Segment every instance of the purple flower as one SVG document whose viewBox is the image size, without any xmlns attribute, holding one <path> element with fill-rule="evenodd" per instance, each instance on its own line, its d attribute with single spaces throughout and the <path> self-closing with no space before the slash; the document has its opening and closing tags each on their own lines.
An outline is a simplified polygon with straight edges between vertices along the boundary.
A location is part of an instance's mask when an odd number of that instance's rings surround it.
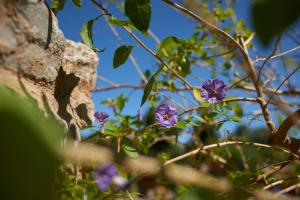
<svg viewBox="0 0 300 200">
<path fill-rule="evenodd" d="M 216 79 L 211 79 L 204 82 L 202 87 L 201 96 L 203 98 L 208 102 L 212 103 L 216 103 L 221 100 L 225 98 L 226 94 L 228 88 L 227 87 L 222 80 Z"/>
<path fill-rule="evenodd" d="M 102 191 L 103 191 L 107 190 L 110 185 L 112 185 L 118 189 L 125 190 L 128 188 L 129 184 L 129 183 L 127 180 L 120 176 L 115 166 L 114 165 L 109 163 L 110 164 L 105 164 L 96 169 L 94 173 L 94 178 L 97 184 L 98 188 Z"/>
<path fill-rule="evenodd" d="M 175 107 L 171 105 L 161 104 L 161 105 L 157 107 L 155 114 L 156 121 L 159 125 L 163 127 L 170 128 L 176 124 L 177 124 L 178 120 L 178 117 L 177 112 Z"/>
<path fill-rule="evenodd" d="M 105 112 L 95 112 L 94 116 L 98 121 L 102 126 L 108 119 L 109 115 Z"/>
</svg>

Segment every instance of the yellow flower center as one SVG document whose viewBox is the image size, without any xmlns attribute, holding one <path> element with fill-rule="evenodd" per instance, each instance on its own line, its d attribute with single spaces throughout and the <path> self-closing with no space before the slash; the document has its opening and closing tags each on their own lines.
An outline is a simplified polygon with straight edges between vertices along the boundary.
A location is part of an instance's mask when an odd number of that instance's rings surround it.
<svg viewBox="0 0 300 200">
<path fill-rule="evenodd" d="M 165 120 L 169 119 L 169 115 L 167 113 L 163 115 L 164 120 Z"/>
</svg>

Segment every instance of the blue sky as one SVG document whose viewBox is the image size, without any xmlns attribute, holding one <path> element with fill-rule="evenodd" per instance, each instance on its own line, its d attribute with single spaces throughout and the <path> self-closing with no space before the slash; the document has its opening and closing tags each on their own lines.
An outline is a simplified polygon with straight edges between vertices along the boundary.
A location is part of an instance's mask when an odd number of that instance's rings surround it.
<svg viewBox="0 0 300 200">
<path fill-rule="evenodd" d="M 98 74 L 111 80 L 116 83 L 121 83 L 139 84 L 140 79 L 135 69 L 129 61 L 117 69 L 113 69 L 112 64 L 114 50 L 120 45 L 112 34 L 104 19 L 100 19 L 94 26 L 94 46 L 100 49 L 105 49 L 105 51 L 99 54 L 99 64 L 97 72 Z M 175 36 L 183 38 L 187 38 L 192 35 L 196 24 L 181 14 L 175 11 L 159 0 L 152 0 L 152 16 L 150 28 L 158 37 L 161 40 L 168 36 Z M 59 25 L 63 32 L 66 38 L 76 41 L 81 41 L 79 32 L 82 25 L 87 21 L 99 15 L 99 12 L 90 1 L 85 0 L 81 9 L 75 8 L 69 0 L 62 11 L 58 13 Z M 133 50 L 133 55 L 144 72 L 145 69 L 152 69 L 152 72 L 157 68 L 155 59 L 139 46 Z M 110 109 L 100 104 L 99 102 L 110 97 L 113 98 L 117 96 L 122 92 L 127 95 L 133 91 L 130 89 L 124 89 L 120 90 L 113 90 L 105 92 L 93 93 L 93 100 L 95 104 L 96 110 L 112 113 Z M 248 27 L 253 27 L 250 20 L 251 12 L 250 0 L 245 0 L 239 2 L 235 8 L 238 19 L 244 19 Z M 136 90 L 131 94 L 130 99 L 124 110 L 124 113 L 133 115 L 137 113 L 142 95 L 142 90 Z M 116 27 L 124 41 L 128 45 L 134 45 L 137 43 L 129 37 L 122 29 Z M 148 46 L 154 50 L 156 49 L 156 45 L 152 38 L 144 38 L 141 34 L 137 33 Z M 263 47 L 256 42 L 257 47 L 263 55 L 267 55 L 272 49 Z M 119 11 L 112 6 L 107 8 L 117 17 L 125 19 Z M 202 79 L 207 79 L 211 76 L 205 71 L 199 71 L 195 70 L 195 73 L 201 73 Z M 191 79 L 191 83 L 196 86 L 202 85 L 199 81 Z M 232 123 L 228 123 L 223 129 L 231 128 L 236 124 Z M 97 86 L 104 86 L 108 83 L 98 81 Z M 284 47 L 288 48 L 295 45 L 286 42 Z M 142 108 L 143 112 L 147 109 L 147 105 Z M 250 108 L 257 109 L 255 106 Z"/>
</svg>

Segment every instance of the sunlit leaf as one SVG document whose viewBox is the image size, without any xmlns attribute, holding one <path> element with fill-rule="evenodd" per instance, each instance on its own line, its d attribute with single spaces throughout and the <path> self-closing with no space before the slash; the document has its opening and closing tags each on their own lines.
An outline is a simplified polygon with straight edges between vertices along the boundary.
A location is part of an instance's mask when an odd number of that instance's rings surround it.
<svg viewBox="0 0 300 200">
<path fill-rule="evenodd" d="M 166 37 L 163 41 L 162 40 L 158 48 L 157 55 L 163 58 L 167 58 L 169 54 L 174 48 L 179 46 L 183 44 L 185 41 L 185 40 L 172 36 L 168 36 L 170 37 Z"/>
<path fill-rule="evenodd" d="M 91 20 L 90 20 L 81 27 L 80 34 L 83 41 L 86 45 L 95 51 L 99 51 L 99 49 L 93 47 L 93 26 L 96 21 L 102 16 L 104 15 L 100 15 L 95 18 Z"/>
<path fill-rule="evenodd" d="M 177 128 L 181 129 L 185 129 L 187 127 L 183 121 L 179 121 L 175 126 Z"/>
<path fill-rule="evenodd" d="M 195 99 L 200 102 L 204 102 L 204 100 L 201 96 L 201 90 L 198 88 L 194 88 L 193 90 L 193 94 Z"/>
<path fill-rule="evenodd" d="M 124 26 L 133 27 L 133 23 L 132 25 L 131 21 L 127 20 L 121 20 L 114 17 L 110 17 L 108 21 L 110 24 L 118 26 Z"/>
<path fill-rule="evenodd" d="M 139 156 L 138 152 L 135 148 L 131 147 L 133 146 L 123 145 L 123 149 L 126 155 L 128 155 L 130 157 L 135 158 Z"/>
<path fill-rule="evenodd" d="M 203 123 L 207 123 L 207 121 L 201 117 L 199 116 L 193 116 L 194 119 L 198 121 Z"/>
</svg>

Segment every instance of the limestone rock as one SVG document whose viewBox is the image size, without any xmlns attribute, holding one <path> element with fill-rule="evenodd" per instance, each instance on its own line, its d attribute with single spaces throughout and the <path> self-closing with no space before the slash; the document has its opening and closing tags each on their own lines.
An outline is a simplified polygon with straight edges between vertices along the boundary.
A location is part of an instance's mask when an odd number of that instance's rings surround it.
<svg viewBox="0 0 300 200">
<path fill-rule="evenodd" d="M 94 110 L 91 94 L 96 82 L 96 67 L 98 63 L 98 57 L 93 51 L 83 44 L 64 39 L 63 33 L 59 28 L 56 18 L 43 1 L 33 0 L 0 0 L 0 83 L 17 91 L 31 96 L 37 101 L 40 108 L 44 110 L 50 110 L 60 122 L 61 121 L 69 127 L 73 126 L 82 127 L 89 125 L 92 122 Z"/>
</svg>

